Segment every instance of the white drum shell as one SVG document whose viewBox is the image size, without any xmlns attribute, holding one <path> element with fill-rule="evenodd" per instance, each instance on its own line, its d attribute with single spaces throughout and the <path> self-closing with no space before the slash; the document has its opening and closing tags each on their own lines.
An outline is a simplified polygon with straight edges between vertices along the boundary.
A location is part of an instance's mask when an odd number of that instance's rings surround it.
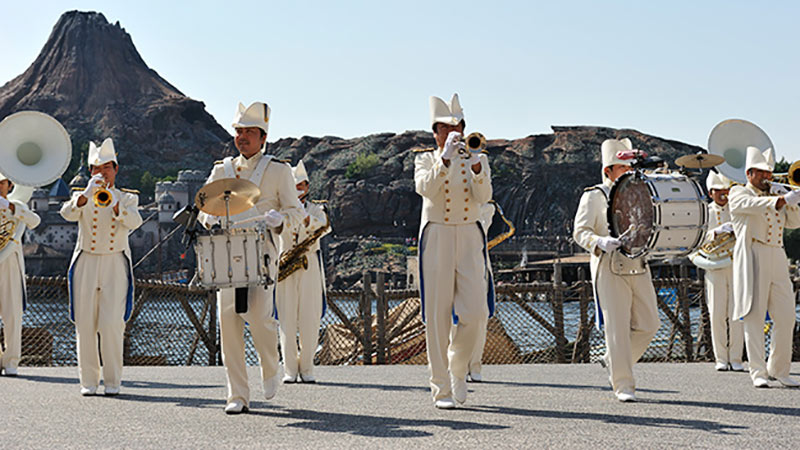
<svg viewBox="0 0 800 450">
<path fill-rule="evenodd" d="M 654 257 L 665 256 L 685 256 L 699 246 L 702 242 L 706 231 L 707 215 L 704 195 L 696 181 L 686 176 L 678 174 L 646 174 L 646 182 L 651 192 L 655 216 L 654 230 L 648 246 L 650 255 Z"/>
<path fill-rule="evenodd" d="M 244 287 L 266 284 L 269 273 L 264 258 L 264 247 L 265 237 L 264 233 L 247 227 L 227 230 L 218 230 L 209 235 L 198 236 L 195 245 L 195 252 L 197 256 L 197 269 L 198 281 L 201 287 L 213 289 Z"/>
</svg>

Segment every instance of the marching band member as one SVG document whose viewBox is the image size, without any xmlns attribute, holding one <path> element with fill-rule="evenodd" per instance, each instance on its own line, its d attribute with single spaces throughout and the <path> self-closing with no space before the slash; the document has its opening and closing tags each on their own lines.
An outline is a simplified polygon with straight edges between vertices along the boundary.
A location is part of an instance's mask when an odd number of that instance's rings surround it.
<svg viewBox="0 0 800 450">
<path fill-rule="evenodd" d="M 25 268 L 21 243 L 10 238 L 0 250 L 0 317 L 3 323 L 5 353 L 0 348 L 0 374 L 13 377 L 17 375 L 17 369 L 21 355 L 22 316 L 26 306 Z M 29 209 L 26 204 L 20 201 L 7 199 L 8 195 L 13 188 L 13 183 L 4 175 L 0 172 L 0 224 L 15 224 L 15 228 L 21 226 L 33 229 L 37 227 L 40 222 L 40 217 Z"/>
<path fill-rule="evenodd" d="M 236 134 L 234 142 L 240 154 L 236 158 L 229 157 L 215 164 L 206 183 L 225 178 L 242 178 L 253 182 L 260 190 L 260 197 L 253 208 L 234 217 L 238 220 L 260 216 L 268 228 L 269 235 L 264 247 L 265 255 L 269 255 L 271 277 L 276 278 L 278 254 L 274 234 L 303 220 L 304 214 L 297 197 L 290 166 L 275 159 L 264 152 L 267 136 L 271 109 L 264 103 L 255 102 L 246 108 L 240 102 L 232 124 Z M 217 293 L 221 340 L 222 357 L 227 379 L 227 403 L 225 409 L 226 414 L 238 414 L 249 410 L 249 390 L 245 359 L 244 328 L 247 322 L 260 360 L 262 383 L 265 397 L 268 401 L 276 394 L 278 383 L 278 349 L 277 322 L 274 317 L 275 283 L 265 287 L 233 288 L 220 289 Z M 197 220 L 208 228 L 218 222 L 219 218 L 200 213 Z M 247 298 L 246 312 L 236 312 L 236 294 Z"/>
<path fill-rule="evenodd" d="M 100 357 L 102 353 L 102 366 L 105 395 L 116 395 L 120 392 L 125 324 L 132 312 L 134 284 L 128 234 L 143 224 L 138 209 L 138 192 L 117 188 L 115 182 L 119 169 L 112 139 L 108 137 L 99 148 L 91 141 L 89 145 L 88 162 L 92 176 L 86 188 L 74 190 L 72 198 L 63 204 L 60 213 L 65 220 L 78 223 L 78 238 L 68 273 L 70 305 L 70 320 L 75 323 L 81 396 L 94 395 L 100 382 Z M 100 336 L 100 354 L 98 354 L 98 332 Z M 104 194 L 108 199 L 108 205 L 102 202 Z"/>
<path fill-rule="evenodd" d="M 733 286 L 734 290 L 734 319 L 743 319 L 745 342 L 753 385 L 758 388 L 769 387 L 768 378 L 776 379 L 783 385 L 789 387 L 799 387 L 800 383 L 790 377 L 793 330 L 795 322 L 795 300 L 788 270 L 789 263 L 783 248 L 783 229 L 800 227 L 800 190 L 784 191 L 778 185 L 771 189 L 770 182 L 775 162 L 773 150 L 769 148 L 762 153 L 757 147 L 748 147 L 746 153 L 746 174 L 748 181 L 747 186 L 734 186 L 730 192 L 730 204 L 733 227 L 737 238 L 734 250 Z M 768 312 L 773 321 L 769 359 L 765 365 L 764 321 Z"/>
<path fill-rule="evenodd" d="M 600 363 L 609 371 L 609 380 L 618 400 L 624 402 L 636 401 L 635 384 L 632 368 L 646 350 L 660 325 L 657 307 L 657 300 L 648 265 L 643 257 L 631 259 L 616 250 L 622 245 L 622 240 L 609 236 L 606 212 L 610 187 L 615 180 L 630 170 L 630 164 L 635 154 L 629 139 L 608 139 L 601 145 L 603 183 L 587 188 L 581 197 L 574 221 L 573 239 L 591 254 L 590 267 L 595 296 L 596 320 L 598 327 L 604 327 L 607 350 Z"/>
<path fill-rule="evenodd" d="M 689 259 L 698 266 L 705 269 L 705 279 L 706 297 L 710 318 L 712 346 L 715 357 L 715 370 L 720 371 L 727 371 L 729 367 L 735 371 L 744 371 L 742 356 L 744 343 L 742 322 L 733 320 L 733 268 L 730 259 L 718 266 L 703 265 L 702 256 L 695 252 L 690 255 Z M 705 238 L 705 242 L 711 242 L 723 233 L 733 233 L 728 197 L 731 182 L 722 175 L 710 171 L 707 180 L 707 189 L 712 200 L 707 206 L 709 230 Z"/>
<path fill-rule="evenodd" d="M 327 213 L 323 204 L 308 200 L 309 180 L 304 164 L 301 160 L 296 167 L 292 169 L 299 199 L 303 206 L 306 214 L 305 219 L 292 227 L 284 227 L 281 237 L 281 248 L 283 253 L 298 246 L 312 242 L 303 256 L 307 258 L 307 270 L 302 267 L 278 283 L 277 305 L 280 328 L 280 342 L 284 360 L 284 383 L 295 383 L 299 374 L 301 383 L 314 383 L 313 368 L 313 361 L 318 343 L 320 323 L 326 308 L 324 267 L 319 240 L 330 231 Z M 299 333 L 299 353 L 298 350 L 298 331 Z"/>
<path fill-rule="evenodd" d="M 486 295 L 489 276 L 486 240 L 480 224 L 480 207 L 491 199 L 492 191 L 489 165 L 486 156 L 479 153 L 469 155 L 461 138 L 465 125 L 463 113 L 456 93 L 449 104 L 436 97 L 430 97 L 431 123 L 437 148 L 418 152 L 415 161 L 415 190 L 423 199 L 419 240 L 420 289 L 423 319 L 426 323 L 426 345 L 431 375 L 430 382 L 434 403 L 437 408 L 450 409 L 466 401 L 467 392 L 466 377 L 469 363 L 485 327 L 490 308 Z M 453 321 L 456 329 L 450 334 Z"/>
</svg>

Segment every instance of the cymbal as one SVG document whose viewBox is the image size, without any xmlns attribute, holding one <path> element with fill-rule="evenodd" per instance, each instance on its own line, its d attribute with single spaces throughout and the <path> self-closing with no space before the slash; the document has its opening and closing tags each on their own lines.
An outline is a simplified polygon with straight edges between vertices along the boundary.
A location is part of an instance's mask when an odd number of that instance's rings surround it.
<svg viewBox="0 0 800 450">
<path fill-rule="evenodd" d="M 210 215 L 222 217 L 226 215 L 225 195 L 229 193 L 229 211 L 230 215 L 235 215 L 244 212 L 253 207 L 260 197 L 260 189 L 253 183 L 247 180 L 234 178 L 224 178 L 205 185 L 198 191 L 195 197 L 196 206 L 202 211 Z"/>
<path fill-rule="evenodd" d="M 678 166 L 694 169 L 705 169 L 717 166 L 725 162 L 725 158 L 719 155 L 700 153 L 688 155 L 685 155 L 676 159 L 675 162 Z"/>
</svg>

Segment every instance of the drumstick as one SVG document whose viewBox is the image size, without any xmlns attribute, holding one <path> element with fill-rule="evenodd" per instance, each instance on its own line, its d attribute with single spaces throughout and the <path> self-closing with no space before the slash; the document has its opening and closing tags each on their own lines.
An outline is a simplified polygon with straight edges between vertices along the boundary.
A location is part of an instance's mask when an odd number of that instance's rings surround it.
<svg viewBox="0 0 800 450">
<path fill-rule="evenodd" d="M 628 236 L 636 231 L 636 225 L 632 223 L 629 226 L 618 238 L 619 239 L 627 244 L 627 242 L 633 237 Z"/>
</svg>

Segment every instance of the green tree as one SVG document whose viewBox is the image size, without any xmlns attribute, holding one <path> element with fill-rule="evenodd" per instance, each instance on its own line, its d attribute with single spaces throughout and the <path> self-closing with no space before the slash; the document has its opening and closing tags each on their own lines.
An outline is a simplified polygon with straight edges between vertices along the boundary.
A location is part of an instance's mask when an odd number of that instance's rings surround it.
<svg viewBox="0 0 800 450">
<path fill-rule="evenodd" d="M 149 171 L 145 171 L 141 176 L 139 182 L 139 190 L 143 193 L 148 196 L 153 194 L 155 190 L 156 179 Z"/>
<path fill-rule="evenodd" d="M 347 179 L 361 179 L 366 177 L 372 169 L 380 164 L 380 159 L 377 154 L 370 152 L 363 152 L 358 155 L 355 160 L 347 167 L 345 175 Z"/>
</svg>

